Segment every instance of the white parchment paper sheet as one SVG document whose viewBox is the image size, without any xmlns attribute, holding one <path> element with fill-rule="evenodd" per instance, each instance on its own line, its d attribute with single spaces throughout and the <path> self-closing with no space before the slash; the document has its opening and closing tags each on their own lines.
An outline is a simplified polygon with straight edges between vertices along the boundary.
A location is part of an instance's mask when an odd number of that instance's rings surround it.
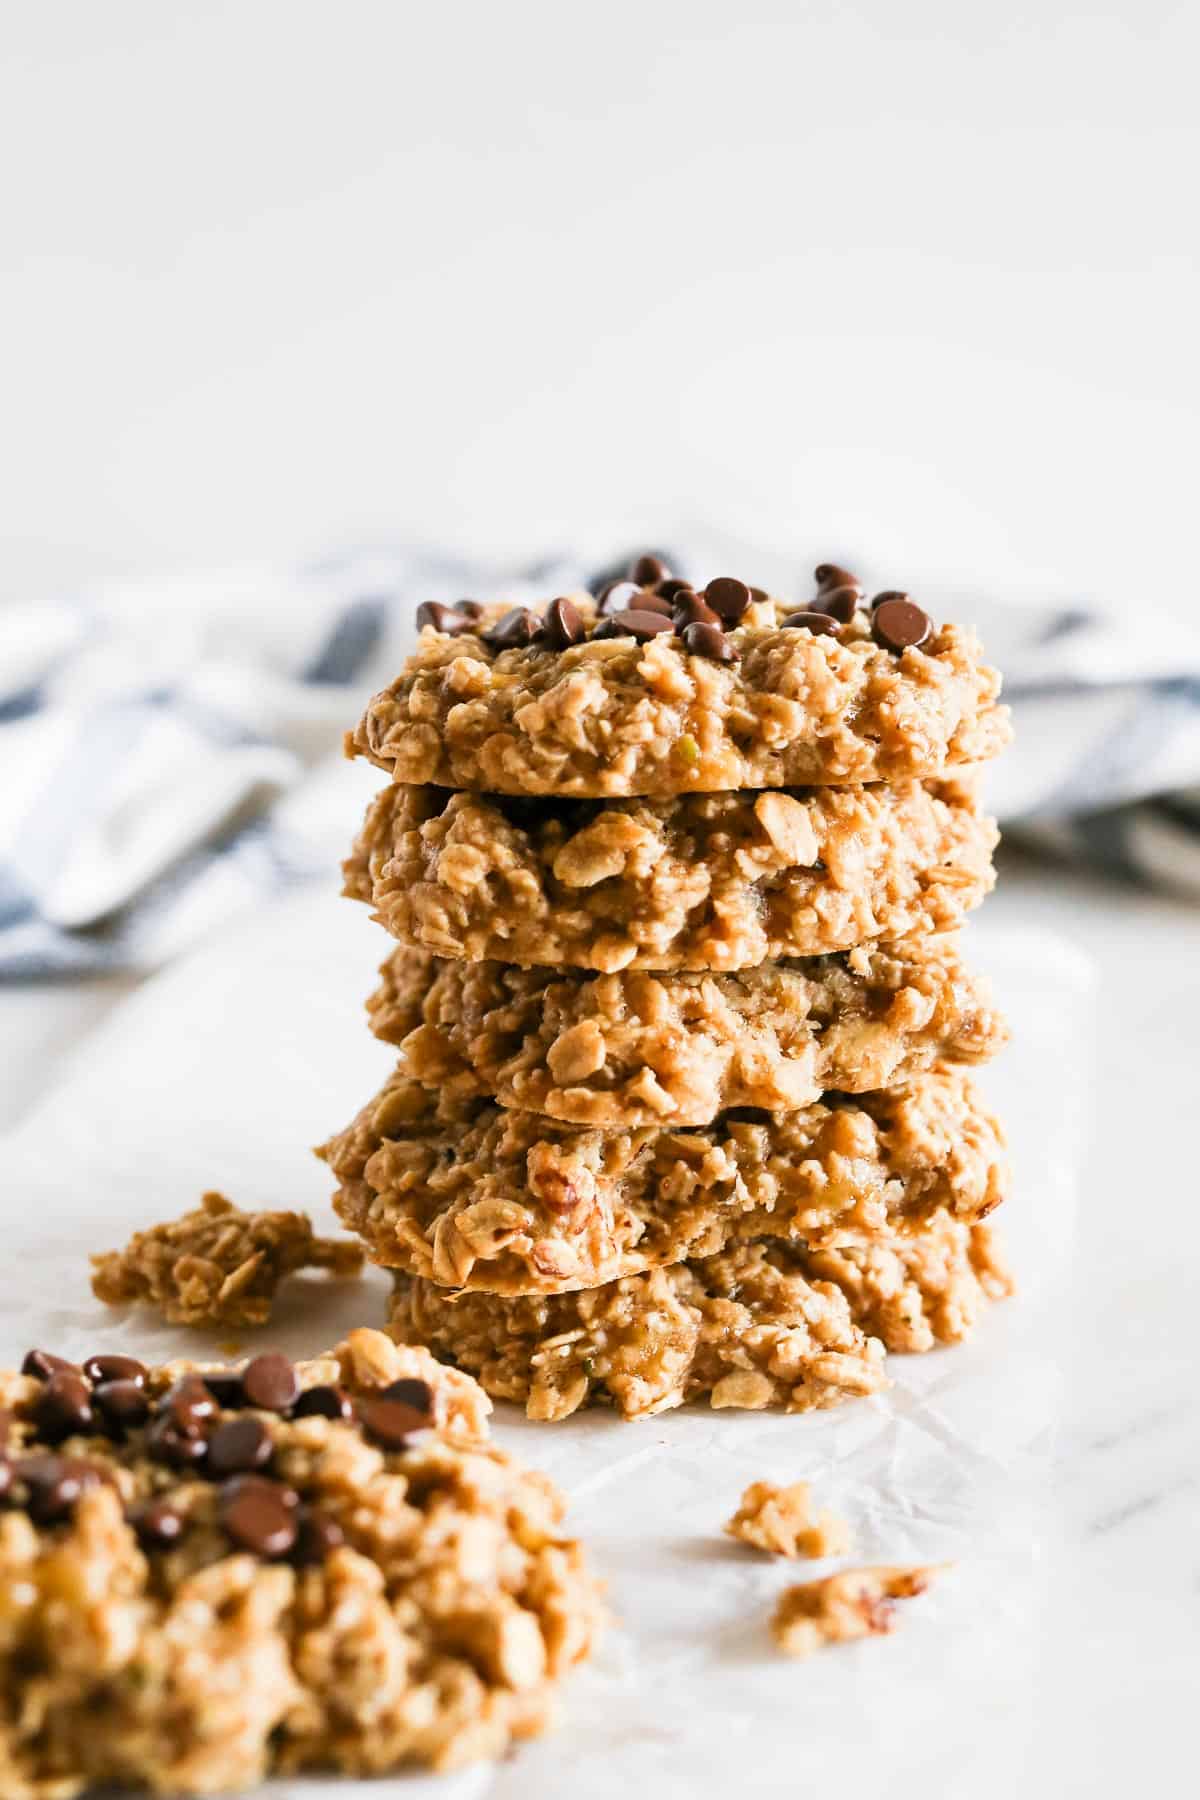
<svg viewBox="0 0 1200 1800">
<path fill-rule="evenodd" d="M 894 1362 L 891 1392 L 832 1413 L 790 1418 L 693 1409 L 629 1426 L 599 1412 L 558 1427 L 532 1426 L 511 1408 L 497 1409 L 498 1439 L 554 1475 L 572 1497 L 571 1520 L 608 1584 L 616 1620 L 595 1661 L 564 1692 L 564 1729 L 499 1766 L 443 1779 L 399 1778 L 398 1790 L 450 1800 L 542 1800 L 615 1795 L 635 1787 L 657 1797 L 751 1794 L 988 1794 L 1010 1790 L 1024 1752 L 1038 1676 L 1039 1554 L 1049 1445 L 1058 1407 L 1053 1295 L 1069 1266 L 1078 1141 L 1087 1082 L 1091 976 L 1070 946 L 1044 935 L 993 930 L 984 916 L 969 928 L 969 953 L 991 972 L 1014 1027 L 1014 1047 L 981 1079 L 1009 1127 L 1018 1182 L 1001 1224 L 1021 1281 L 1020 1299 L 994 1310 L 969 1346 Z M 150 983 L 68 1062 L 38 1108 L 3 1145 L 4 1253 L 0 1260 L 1 1353 L 10 1361 L 35 1341 L 74 1357 L 103 1344 L 149 1356 L 213 1353 L 216 1340 L 159 1326 L 148 1315 L 110 1316 L 89 1295 L 87 1253 L 120 1243 L 132 1228 L 178 1213 L 213 1185 L 245 1206 L 302 1205 L 328 1223 L 328 1175 L 305 1150 L 347 1120 L 385 1075 L 392 1054 L 368 1035 L 361 1007 L 387 943 L 362 910 L 322 893 L 307 896 L 224 935 Z M 851 1519 L 862 1560 L 955 1562 L 930 1595 L 906 1604 L 897 1634 L 793 1665 L 773 1653 L 765 1623 L 780 1588 L 823 1567 L 779 1563 L 736 1546 L 719 1531 L 746 1482 L 761 1477 L 814 1479 L 820 1499 Z M 383 1280 L 336 1289 L 313 1277 L 294 1283 L 267 1337 L 296 1355 L 326 1347 L 348 1326 L 381 1318 Z M 271 1794 L 314 1794 L 339 1782 L 275 1782 Z"/>
</svg>

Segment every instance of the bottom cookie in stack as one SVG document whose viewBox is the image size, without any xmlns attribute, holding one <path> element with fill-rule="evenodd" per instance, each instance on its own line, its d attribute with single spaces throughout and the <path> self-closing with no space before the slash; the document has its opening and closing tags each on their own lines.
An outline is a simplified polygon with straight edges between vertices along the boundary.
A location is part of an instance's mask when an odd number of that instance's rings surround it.
<svg viewBox="0 0 1200 1800">
<path fill-rule="evenodd" d="M 884 1349 L 921 1351 L 965 1336 L 985 1302 L 1011 1292 L 1011 1281 L 988 1226 L 968 1225 L 943 1211 L 909 1234 L 883 1236 L 871 1243 L 814 1251 L 775 1238 L 738 1244 L 723 1252 L 574 1292 L 511 1297 L 445 1289 L 428 1280 L 396 1273 L 388 1325 L 400 1342 L 422 1345 L 475 1376 L 491 1396 L 523 1402 L 531 1419 L 560 1421 L 587 1403 L 609 1403 L 628 1419 L 644 1418 L 706 1395 L 713 1406 L 802 1411 L 828 1407 L 885 1388 Z"/>
</svg>

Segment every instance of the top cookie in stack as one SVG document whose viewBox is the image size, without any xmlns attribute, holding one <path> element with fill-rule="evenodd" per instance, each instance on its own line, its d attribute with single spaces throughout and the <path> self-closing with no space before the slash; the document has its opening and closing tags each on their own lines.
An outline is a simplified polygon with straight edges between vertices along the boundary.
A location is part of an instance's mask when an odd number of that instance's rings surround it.
<svg viewBox="0 0 1200 1800">
<path fill-rule="evenodd" d="M 370 1005 L 373 1029 L 402 1052 L 397 1076 L 323 1152 L 339 1179 L 338 1210 L 398 1278 L 393 1328 L 477 1369 L 491 1390 L 527 1398 L 541 1417 L 573 1409 L 534 1395 L 563 1339 L 591 1342 L 584 1320 L 621 1312 L 621 1368 L 613 1365 L 611 1320 L 599 1355 L 568 1356 L 572 1402 L 604 1397 L 634 1415 L 707 1390 L 717 1404 L 819 1404 L 878 1384 L 879 1342 L 913 1339 L 912 1305 L 893 1331 L 839 1249 L 892 1258 L 922 1311 L 962 1324 L 990 1260 L 977 1223 L 1004 1193 L 999 1134 L 960 1071 L 1000 1046 L 1005 1028 L 960 960 L 953 932 L 991 886 L 995 827 L 979 808 L 974 768 L 1008 739 L 998 680 L 964 627 L 935 624 L 902 593 L 866 597 L 846 571 L 821 565 L 812 602 L 796 610 L 728 576 L 695 590 L 648 557 L 596 597 L 556 598 L 543 609 L 425 605 L 419 647 L 346 741 L 394 778 L 373 804 L 346 871 L 347 886 L 401 942 Z M 760 1298 L 714 1352 L 712 1317 L 729 1283 Z M 665 1353 L 649 1321 L 662 1322 L 664 1279 L 688 1325 Z M 762 1346 L 783 1333 L 792 1349 L 787 1377 L 761 1374 Z M 471 1309 L 447 1304 L 436 1288 L 473 1288 Z"/>
</svg>

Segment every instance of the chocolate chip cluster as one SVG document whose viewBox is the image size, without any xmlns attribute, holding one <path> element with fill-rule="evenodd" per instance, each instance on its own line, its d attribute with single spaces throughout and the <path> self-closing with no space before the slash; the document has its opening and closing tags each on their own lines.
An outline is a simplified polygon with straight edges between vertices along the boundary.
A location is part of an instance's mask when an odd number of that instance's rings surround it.
<svg viewBox="0 0 1200 1800">
<path fill-rule="evenodd" d="M 281 1353 L 263 1353 L 243 1367 L 186 1374 L 160 1397 L 147 1392 L 149 1370 L 133 1357 L 99 1354 L 77 1365 L 37 1348 L 26 1355 L 21 1372 L 43 1384 L 27 1415 L 36 1439 L 19 1454 L 10 1454 L 11 1415 L 0 1413 L 0 1502 L 23 1505 L 38 1524 L 54 1524 L 67 1518 L 84 1490 L 113 1479 L 107 1465 L 54 1453 L 68 1439 L 92 1435 L 123 1443 L 140 1432 L 140 1447 L 150 1459 L 219 1484 L 219 1522 L 235 1547 L 269 1559 L 288 1557 L 299 1565 L 319 1562 L 344 1540 L 338 1522 L 303 1504 L 295 1490 L 270 1475 L 276 1443 L 260 1412 L 293 1419 L 316 1416 L 357 1425 L 384 1450 L 398 1450 L 436 1424 L 434 1394 L 427 1382 L 405 1378 L 356 1401 L 341 1387 L 323 1384 L 302 1390 L 294 1365 Z M 145 1549 L 166 1549 L 181 1539 L 187 1520 L 168 1494 L 130 1506 L 126 1515 Z"/>
<path fill-rule="evenodd" d="M 715 577 L 701 590 L 672 575 L 659 557 L 644 554 L 633 563 L 626 577 L 607 583 L 596 595 L 597 622 L 589 634 L 593 639 L 630 637 L 641 643 L 669 631 L 680 638 L 687 652 L 726 664 L 740 661 L 740 653 L 728 634 L 743 618 L 751 604 L 769 599 L 765 591 L 728 576 Z M 494 652 L 534 645 L 558 652 L 584 641 L 589 633 L 583 613 L 569 598 L 553 599 L 542 616 L 527 607 L 512 608 L 481 636 Z M 806 607 L 786 615 L 783 627 L 806 629 L 815 635 L 839 637 L 861 607 L 867 607 L 864 588 L 850 572 L 825 562 L 815 569 L 817 594 Z M 898 653 L 924 643 L 933 629 L 929 616 L 903 593 L 886 590 L 869 603 L 872 637 L 881 647 Z M 416 621 L 448 636 L 474 631 L 484 610 L 477 601 L 463 600 L 451 607 L 430 601 L 419 606 Z"/>
</svg>

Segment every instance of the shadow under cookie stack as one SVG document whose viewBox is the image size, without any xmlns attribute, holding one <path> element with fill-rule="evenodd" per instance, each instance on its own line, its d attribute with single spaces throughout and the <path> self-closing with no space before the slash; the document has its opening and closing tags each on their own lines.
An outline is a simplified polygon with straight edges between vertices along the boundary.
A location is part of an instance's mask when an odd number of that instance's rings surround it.
<svg viewBox="0 0 1200 1800">
<path fill-rule="evenodd" d="M 632 1420 L 706 1395 L 714 1407 L 821 1408 L 886 1387 L 885 1355 L 956 1341 L 1010 1284 L 984 1220 L 1006 1194 L 1002 1136 L 966 1072 L 1002 1047 L 1006 1028 L 960 954 L 959 926 L 992 885 L 996 830 L 977 800 L 977 768 L 1008 741 L 998 682 L 967 628 L 936 624 L 903 593 L 867 596 L 849 572 L 822 564 L 806 607 L 789 606 L 728 576 L 695 589 L 648 556 L 598 595 L 552 600 L 544 609 L 424 605 L 420 644 L 394 683 L 372 700 L 346 747 L 388 771 L 346 868 L 347 886 L 397 941 L 368 1007 L 373 1031 L 401 1052 L 392 1079 L 321 1152 L 338 1180 L 337 1212 L 395 1278 L 389 1327 L 547 1421 L 600 1401 Z"/>
</svg>

